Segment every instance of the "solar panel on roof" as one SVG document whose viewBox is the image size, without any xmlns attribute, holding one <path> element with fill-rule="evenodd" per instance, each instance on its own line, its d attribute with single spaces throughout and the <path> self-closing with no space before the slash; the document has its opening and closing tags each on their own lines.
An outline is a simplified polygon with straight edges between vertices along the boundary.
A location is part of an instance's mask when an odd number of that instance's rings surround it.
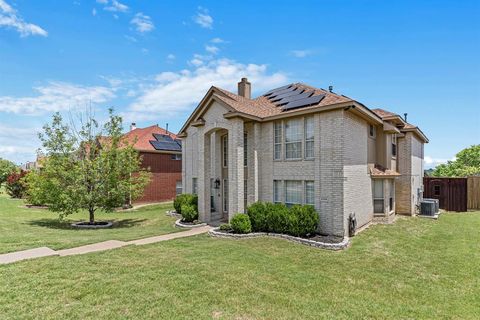
<svg viewBox="0 0 480 320">
<path fill-rule="evenodd" d="M 286 89 L 292 86 L 290 83 L 289 85 L 287 85 L 277 88 L 271 90 L 265 93 L 264 96 L 270 95 L 271 93 L 281 90 Z"/>
<path fill-rule="evenodd" d="M 174 151 L 181 151 L 181 146 L 177 143 L 173 141 L 171 142 L 152 141 L 154 140 L 150 141 L 150 142 L 155 149 L 157 150 Z"/>
<path fill-rule="evenodd" d="M 279 95 L 290 92 L 296 90 L 296 88 L 292 86 L 292 87 L 285 89 L 273 92 L 273 93 L 266 98 L 271 99 L 277 97 Z"/>
<path fill-rule="evenodd" d="M 281 94 L 278 95 L 271 99 L 270 100 L 270 101 L 275 102 L 287 97 L 292 96 L 298 95 L 302 93 L 305 90 L 295 90 Z"/>
<path fill-rule="evenodd" d="M 274 102 L 275 104 L 275 105 L 279 106 L 298 100 L 308 98 L 312 96 L 314 92 L 312 91 L 308 92 L 306 92 L 299 94 L 287 97 L 284 98 L 278 101 Z"/>
<path fill-rule="evenodd" d="M 290 102 L 283 106 L 282 109 L 284 111 L 290 110 L 295 108 L 304 107 L 317 104 L 325 97 L 325 93 L 321 95 L 314 96 L 307 98 L 298 100 Z"/>
<path fill-rule="evenodd" d="M 173 142 L 173 140 L 169 135 L 161 134 L 154 133 L 153 135 L 157 141 L 172 142 Z"/>
</svg>

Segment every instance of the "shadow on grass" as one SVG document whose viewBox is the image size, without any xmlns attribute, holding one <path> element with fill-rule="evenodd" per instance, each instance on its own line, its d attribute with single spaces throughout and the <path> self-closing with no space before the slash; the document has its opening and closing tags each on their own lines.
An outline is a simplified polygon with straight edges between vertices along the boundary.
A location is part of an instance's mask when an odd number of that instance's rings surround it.
<svg viewBox="0 0 480 320">
<path fill-rule="evenodd" d="M 127 228 L 134 227 L 143 223 L 146 219 L 128 219 L 114 220 L 112 228 L 102 229 L 80 229 L 72 227 L 71 224 L 77 221 L 54 219 L 36 219 L 38 220 L 33 220 L 26 222 L 26 224 L 54 229 L 59 229 L 82 230 L 105 230 L 123 228 Z M 103 219 L 100 220 L 103 221 Z"/>
</svg>

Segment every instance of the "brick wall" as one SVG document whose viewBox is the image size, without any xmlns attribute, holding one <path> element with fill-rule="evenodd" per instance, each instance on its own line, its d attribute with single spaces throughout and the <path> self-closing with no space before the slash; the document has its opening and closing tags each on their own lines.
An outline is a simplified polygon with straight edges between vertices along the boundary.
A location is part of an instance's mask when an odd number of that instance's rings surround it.
<svg viewBox="0 0 480 320">
<path fill-rule="evenodd" d="M 168 154 L 149 152 L 141 152 L 140 154 L 142 158 L 142 168 L 149 168 L 152 174 L 151 181 L 146 187 L 142 197 L 135 201 L 135 203 L 160 202 L 174 199 L 176 195 L 176 182 L 182 180 L 182 161 L 178 160 L 172 160 L 172 154 Z"/>
</svg>

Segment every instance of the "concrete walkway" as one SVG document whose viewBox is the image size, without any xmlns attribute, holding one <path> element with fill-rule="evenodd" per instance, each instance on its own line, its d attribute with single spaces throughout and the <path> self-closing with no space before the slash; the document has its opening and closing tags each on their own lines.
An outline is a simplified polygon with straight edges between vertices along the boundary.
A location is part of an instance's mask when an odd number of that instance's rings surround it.
<svg viewBox="0 0 480 320">
<path fill-rule="evenodd" d="M 206 233 L 213 227 L 205 226 L 185 231 L 161 235 L 125 242 L 126 241 L 110 240 L 101 242 L 72 248 L 55 251 L 47 247 L 43 247 L 4 254 L 0 254 L 0 264 L 7 264 L 24 260 L 37 258 L 57 255 L 58 256 L 64 256 L 77 255 L 114 249 L 130 245 L 142 245 L 160 242 L 180 238 L 192 236 L 200 234 Z"/>
</svg>

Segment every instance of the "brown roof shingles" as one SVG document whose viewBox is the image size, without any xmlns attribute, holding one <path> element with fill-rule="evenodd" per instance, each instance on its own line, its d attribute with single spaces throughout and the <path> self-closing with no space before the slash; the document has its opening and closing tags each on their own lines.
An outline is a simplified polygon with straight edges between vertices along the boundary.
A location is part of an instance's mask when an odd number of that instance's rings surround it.
<svg viewBox="0 0 480 320">
<path fill-rule="evenodd" d="M 226 96 L 224 97 L 218 95 L 217 97 L 224 102 L 229 105 L 237 111 L 243 113 L 261 118 L 284 114 L 292 113 L 297 111 L 296 109 L 287 111 L 282 111 L 282 107 L 277 106 L 271 102 L 269 99 L 262 95 L 254 99 L 248 99 L 230 92 L 221 88 L 215 87 L 220 92 Z M 324 90 L 311 87 L 302 83 L 296 83 L 291 85 L 293 85 L 300 89 L 308 91 L 313 91 L 315 95 L 325 94 L 325 98 L 321 100 L 319 104 L 303 108 L 301 109 L 304 110 L 310 108 L 333 105 L 339 103 L 353 101 L 353 99 Z"/>
<path fill-rule="evenodd" d="M 137 128 L 127 133 L 123 136 L 123 140 L 133 144 L 134 149 L 144 151 L 158 151 L 151 145 L 150 141 L 155 140 L 154 134 L 165 134 L 170 135 L 174 140 L 178 137 L 174 134 L 165 130 L 157 125 L 153 125 L 145 128 Z"/>
</svg>

